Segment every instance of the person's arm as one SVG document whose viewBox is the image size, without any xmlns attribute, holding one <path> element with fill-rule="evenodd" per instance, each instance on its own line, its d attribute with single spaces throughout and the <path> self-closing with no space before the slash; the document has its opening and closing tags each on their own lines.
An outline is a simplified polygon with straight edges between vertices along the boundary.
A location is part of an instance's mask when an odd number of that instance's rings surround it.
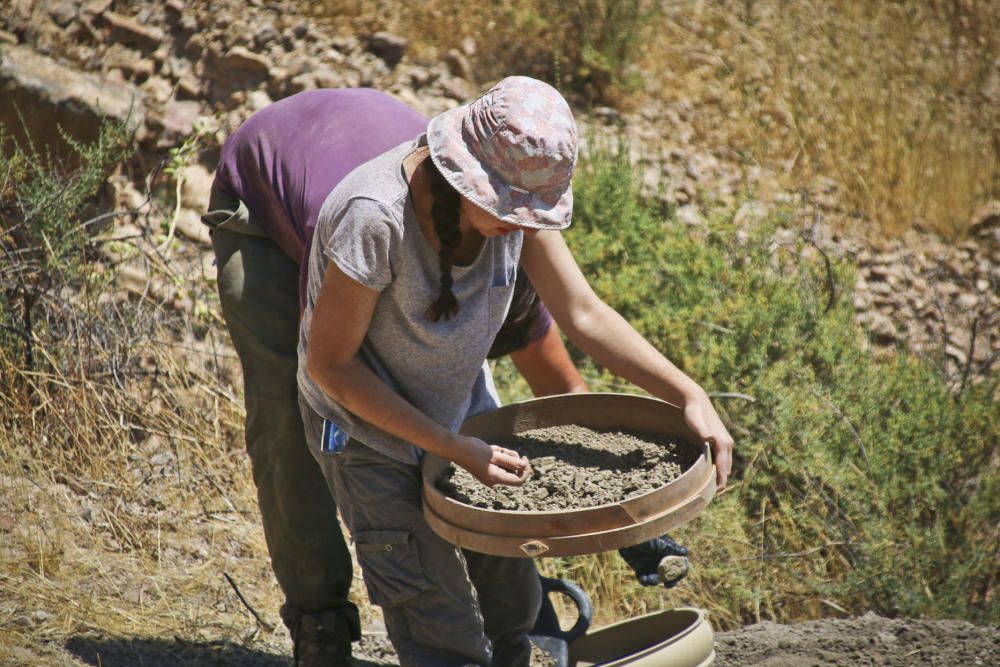
<svg viewBox="0 0 1000 667">
<path fill-rule="evenodd" d="M 509 355 L 520 374 L 524 377 L 533 393 L 536 397 L 572 393 L 585 393 L 589 391 L 587 385 L 572 361 L 560 336 L 558 329 L 553 323 L 541 338 L 530 342 L 523 348 L 513 351 Z"/>
<path fill-rule="evenodd" d="M 548 306 L 555 320 L 573 344 L 611 371 L 656 396 L 681 407 L 688 425 L 698 436 L 711 445 L 717 470 L 717 484 L 724 488 L 731 470 L 733 440 L 715 410 L 706 392 L 651 345 L 620 316 L 594 293 L 572 256 L 561 234 L 555 231 L 542 231 L 533 236 L 526 236 L 522 253 L 521 263 L 542 299 Z"/>
<path fill-rule="evenodd" d="M 479 439 L 459 435 L 436 423 L 393 391 L 359 359 L 358 352 L 369 326 L 379 294 L 349 277 L 330 261 L 310 322 L 306 364 L 309 375 L 331 398 L 359 417 L 385 431 L 432 453 L 459 464 L 485 484 L 522 485 L 530 474 L 530 465 L 512 450 L 490 445 Z"/>
</svg>

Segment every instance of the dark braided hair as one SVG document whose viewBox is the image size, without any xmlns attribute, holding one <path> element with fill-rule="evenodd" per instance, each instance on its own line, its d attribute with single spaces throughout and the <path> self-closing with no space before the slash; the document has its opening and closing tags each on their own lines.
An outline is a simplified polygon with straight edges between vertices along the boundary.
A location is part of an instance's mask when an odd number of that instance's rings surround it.
<svg viewBox="0 0 1000 667">
<path fill-rule="evenodd" d="M 435 230 L 440 243 L 439 257 L 440 279 L 441 288 L 437 298 L 426 310 L 425 316 L 432 321 L 437 322 L 443 317 L 447 320 L 456 314 L 459 307 L 458 302 L 452 290 L 453 284 L 452 270 L 453 256 L 461 241 L 461 233 L 459 224 L 460 204 L 460 196 L 457 190 L 447 181 L 433 161 L 428 156 L 427 161 L 432 201 L 431 214 Z"/>
</svg>

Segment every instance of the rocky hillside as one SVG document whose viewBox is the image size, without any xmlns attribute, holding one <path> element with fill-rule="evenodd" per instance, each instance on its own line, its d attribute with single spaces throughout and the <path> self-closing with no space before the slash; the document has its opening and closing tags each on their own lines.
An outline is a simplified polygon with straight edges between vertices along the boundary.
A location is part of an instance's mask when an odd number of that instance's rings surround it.
<svg viewBox="0 0 1000 667">
<path fill-rule="evenodd" d="M 156 246 L 155 234 L 184 237 L 171 257 L 175 274 L 199 281 L 213 270 L 198 215 L 205 204 L 219 144 L 245 117 L 275 100 L 314 87 L 371 86 L 387 91 L 429 116 L 469 99 L 490 82 L 474 81 L 468 57 L 477 51 L 474 41 L 431 60 L 416 57 L 406 37 L 389 33 L 353 34 L 334 31 L 298 13 L 301 2 L 224 1 L 14 0 L 0 18 L 0 120 L 17 135 L 24 127 L 36 145 L 67 153 L 57 127 L 78 138 L 93 139 L 99 113 L 129 120 L 136 128 L 141 150 L 135 161 L 112 177 L 105 206 L 127 211 L 106 234 Z M 606 107 L 578 114 L 591 142 L 615 141 L 624 127 L 637 173 L 649 192 L 675 211 L 679 223 L 696 226 L 723 209 L 747 220 L 780 209 L 795 211 L 804 232 L 830 255 L 856 258 L 859 267 L 855 303 L 858 319 L 869 331 L 872 345 L 887 352 L 902 346 L 939 360 L 957 384 L 996 368 L 1000 351 L 1000 202 L 979 212 L 970 239 L 954 242 L 916 231 L 897 239 L 873 238 L 867 229 L 875 225 L 843 209 L 835 182 L 806 193 L 777 192 L 766 166 L 744 164 L 730 147 L 700 144 L 692 122 L 700 108 L 684 100 L 674 103 L 649 105 L 627 115 Z M 105 253 L 128 264 L 121 275 L 124 287 L 145 293 L 151 289 L 187 311 L 197 306 L 184 286 L 110 247 Z M 180 201 L 164 208 L 162 190 L 175 186 Z"/>
</svg>

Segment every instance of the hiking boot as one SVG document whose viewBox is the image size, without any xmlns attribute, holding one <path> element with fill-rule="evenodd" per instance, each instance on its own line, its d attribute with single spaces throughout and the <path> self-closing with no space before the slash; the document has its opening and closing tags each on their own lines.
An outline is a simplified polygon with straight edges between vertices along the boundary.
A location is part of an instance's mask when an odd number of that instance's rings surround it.
<svg viewBox="0 0 1000 667">
<path fill-rule="evenodd" d="M 351 657 L 351 631 L 349 622 L 344 616 L 334 610 L 319 614 L 302 614 L 297 620 L 292 630 L 294 666 L 299 667 L 350 667 L 353 663 Z"/>
</svg>

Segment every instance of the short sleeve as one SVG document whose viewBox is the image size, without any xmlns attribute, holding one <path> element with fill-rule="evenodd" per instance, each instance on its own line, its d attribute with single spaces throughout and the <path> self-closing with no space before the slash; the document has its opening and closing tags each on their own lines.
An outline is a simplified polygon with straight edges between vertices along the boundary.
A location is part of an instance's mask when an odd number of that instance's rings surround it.
<svg viewBox="0 0 1000 667">
<path fill-rule="evenodd" d="M 539 298 L 538 303 L 538 317 L 529 335 L 529 342 L 535 342 L 545 337 L 552 326 L 553 319 L 551 314 L 543 302 Z"/>
<path fill-rule="evenodd" d="M 350 278 L 371 289 L 381 292 L 391 283 L 393 275 L 391 260 L 396 242 L 396 221 L 389 211 L 379 203 L 369 199 L 350 199 L 340 211 L 322 210 L 321 215 L 331 215 L 333 231 L 323 246 L 324 255 L 333 262 Z"/>
</svg>

